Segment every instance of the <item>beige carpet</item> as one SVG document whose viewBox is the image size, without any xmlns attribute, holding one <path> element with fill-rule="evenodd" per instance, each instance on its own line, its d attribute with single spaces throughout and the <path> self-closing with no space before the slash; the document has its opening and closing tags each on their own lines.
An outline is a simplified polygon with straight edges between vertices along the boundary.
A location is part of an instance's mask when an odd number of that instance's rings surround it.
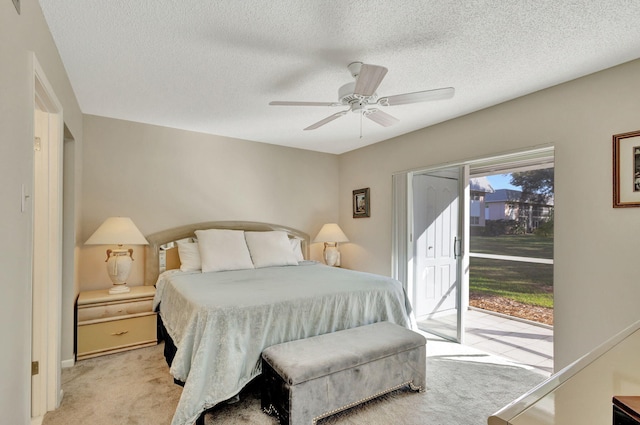
<svg viewBox="0 0 640 425">
<path fill-rule="evenodd" d="M 424 394 L 401 390 L 321 421 L 320 425 L 339 424 L 386 425 L 391 424 L 478 425 L 487 423 L 487 417 L 543 380 L 544 376 L 527 369 L 457 344 L 429 340 L 427 364 L 427 390 Z M 62 372 L 63 402 L 58 410 L 46 414 L 43 425 L 89 424 L 94 425 L 169 425 L 183 388 L 174 384 L 162 354 L 162 345 L 82 361 Z M 231 424 L 275 425 L 277 421 L 261 411 L 259 389 L 251 385 L 242 393 L 240 402 L 219 407 L 206 415 L 206 425 Z"/>
</svg>

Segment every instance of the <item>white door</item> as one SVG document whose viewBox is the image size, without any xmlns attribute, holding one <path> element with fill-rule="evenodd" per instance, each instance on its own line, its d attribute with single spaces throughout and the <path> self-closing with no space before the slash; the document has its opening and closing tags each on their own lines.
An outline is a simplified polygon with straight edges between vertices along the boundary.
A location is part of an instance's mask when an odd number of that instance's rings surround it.
<svg viewBox="0 0 640 425">
<path fill-rule="evenodd" d="M 415 174 L 412 179 L 413 217 L 413 302 L 416 318 L 421 328 L 455 340 L 460 340 L 461 318 L 459 313 L 460 299 L 460 283 L 461 241 L 459 233 L 460 222 L 459 169 L 455 168 L 426 174 Z"/>
</svg>

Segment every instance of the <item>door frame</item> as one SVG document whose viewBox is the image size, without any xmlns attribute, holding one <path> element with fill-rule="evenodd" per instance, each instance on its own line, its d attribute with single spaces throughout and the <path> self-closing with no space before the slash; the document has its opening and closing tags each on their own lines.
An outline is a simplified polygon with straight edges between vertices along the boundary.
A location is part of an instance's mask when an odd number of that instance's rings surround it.
<svg viewBox="0 0 640 425">
<path fill-rule="evenodd" d="M 31 326 L 32 337 L 31 360 L 39 362 L 39 372 L 31 377 L 31 414 L 32 420 L 43 417 L 46 412 L 57 408 L 60 404 L 62 397 L 60 374 L 61 370 L 60 352 L 61 346 L 61 299 L 62 277 L 62 186 L 64 127 L 62 106 L 34 53 L 31 56 L 33 82 L 33 114 L 32 137 L 29 142 L 34 146 L 34 168 L 32 226 L 32 245 Z M 37 110 L 44 112 L 45 117 L 43 121 L 45 125 L 40 138 L 40 147 L 36 143 L 36 121 L 38 117 Z M 35 254 L 37 247 L 41 247 L 44 257 L 36 258 Z M 43 161 L 36 160 L 36 156 L 41 154 Z M 36 209 L 36 202 L 41 206 Z M 38 172 L 41 177 L 36 179 Z"/>
<path fill-rule="evenodd" d="M 441 164 L 435 166 L 418 168 L 396 172 L 392 174 L 392 241 L 391 276 L 401 282 L 406 293 L 411 294 L 410 282 L 412 271 L 410 265 L 412 252 L 411 229 L 412 218 L 410 209 L 411 177 L 414 173 L 428 172 L 458 166 L 463 167 L 464 174 L 461 178 L 462 185 L 460 210 L 462 215 L 462 242 L 461 277 L 459 321 L 464 326 L 464 312 L 468 309 L 469 299 L 469 250 L 470 208 L 469 203 L 470 195 L 469 180 L 472 168 L 476 174 L 480 168 L 491 170 L 507 162 L 520 166 L 546 158 L 554 158 L 554 144 L 547 143 L 517 150 Z M 464 328 L 459 327 L 459 342 L 464 343 Z M 412 323 L 417 328 L 415 317 L 412 312 Z"/>
<path fill-rule="evenodd" d="M 413 194 L 412 180 L 414 175 L 434 173 L 447 169 L 458 168 L 459 172 L 458 180 L 459 204 L 458 220 L 459 234 L 462 240 L 460 260 L 457 265 L 459 285 L 457 293 L 457 326 L 455 339 L 448 335 L 440 335 L 445 338 L 454 340 L 455 342 L 464 343 L 464 323 L 465 313 L 468 306 L 468 233 L 469 217 L 468 197 L 469 189 L 468 181 L 469 167 L 465 163 L 459 163 L 419 169 L 393 174 L 393 200 L 394 204 L 393 213 L 392 240 L 393 251 L 392 260 L 392 277 L 401 281 L 408 296 L 413 297 L 414 291 L 413 234 Z M 412 311 L 412 321 L 417 328 L 415 315 Z"/>
</svg>

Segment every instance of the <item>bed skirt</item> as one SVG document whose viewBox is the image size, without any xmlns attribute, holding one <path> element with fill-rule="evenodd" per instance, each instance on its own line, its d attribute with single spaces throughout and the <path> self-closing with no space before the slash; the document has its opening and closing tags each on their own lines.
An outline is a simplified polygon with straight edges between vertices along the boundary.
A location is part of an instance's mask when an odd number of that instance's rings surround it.
<svg viewBox="0 0 640 425">
<path fill-rule="evenodd" d="M 174 358 L 177 350 L 173 340 L 167 331 L 163 323 L 161 316 L 158 313 L 157 317 L 158 321 L 157 322 L 158 327 L 157 332 L 158 343 L 164 340 L 164 356 L 167 363 L 170 368 Z M 185 383 L 181 381 L 174 378 L 174 383 L 183 387 L 184 387 Z"/>
</svg>

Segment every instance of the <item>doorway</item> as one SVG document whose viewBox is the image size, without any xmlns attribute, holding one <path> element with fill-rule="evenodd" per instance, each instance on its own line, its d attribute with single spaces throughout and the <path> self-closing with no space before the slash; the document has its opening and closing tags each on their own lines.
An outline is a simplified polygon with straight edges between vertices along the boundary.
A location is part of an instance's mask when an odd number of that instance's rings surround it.
<svg viewBox="0 0 640 425">
<path fill-rule="evenodd" d="M 467 344 L 504 358 L 531 366 L 547 375 L 553 372 L 554 260 L 554 162 L 551 156 L 524 164 L 515 164 L 508 161 L 478 172 L 472 168 L 470 177 L 471 197 L 469 245 L 469 313 L 467 317 Z"/>
<path fill-rule="evenodd" d="M 476 335 L 470 335 L 471 328 L 477 328 L 476 323 L 470 323 L 468 318 L 478 316 L 469 308 L 470 261 L 486 255 L 470 249 L 470 237 L 472 225 L 485 224 L 486 217 L 472 197 L 470 174 L 475 177 L 510 172 L 505 170 L 531 170 L 554 166 L 554 151 L 552 146 L 543 146 L 525 151 L 466 161 L 444 167 L 400 172 L 393 175 L 392 276 L 402 282 L 411 300 L 418 327 L 430 333 L 469 345 L 477 342 Z M 432 201 L 427 202 L 428 194 L 416 193 L 416 188 L 430 186 L 425 181 L 457 176 L 459 180 L 457 204 L 458 220 L 448 220 L 459 227 L 437 233 L 446 236 L 440 243 L 443 247 L 450 242 L 450 251 L 458 265 L 453 270 L 446 264 L 443 269 L 457 271 L 456 284 L 450 284 L 438 295 L 435 287 L 430 288 L 431 282 L 442 281 L 435 272 L 427 273 L 431 264 L 428 253 L 435 245 L 427 243 L 430 223 L 434 222 L 427 211 L 430 207 L 437 211 L 454 211 Z M 492 330 L 485 332 L 481 330 L 483 339 L 499 340 L 509 332 L 501 330 Z M 551 346 L 548 357 L 551 365 L 546 368 L 552 371 L 552 337 L 547 339 Z M 532 227 L 536 227 L 535 216 L 528 215 L 527 223 Z M 512 334 L 503 340 L 513 341 Z M 540 338 L 532 333 L 531 339 Z M 511 344 L 510 349 L 520 348 Z M 444 218 L 437 214 L 443 224 Z M 522 331 L 518 337 L 528 333 Z M 434 185 L 434 194 L 438 190 Z"/>
<path fill-rule="evenodd" d="M 34 136 L 32 140 L 34 153 L 33 204 L 32 303 L 32 341 L 31 414 L 32 418 L 40 418 L 48 411 L 58 407 L 62 397 L 60 378 L 60 343 L 61 323 L 60 316 L 62 272 L 62 173 L 63 125 L 62 107 L 34 54 L 32 60 L 34 84 L 33 126 Z"/>
</svg>

